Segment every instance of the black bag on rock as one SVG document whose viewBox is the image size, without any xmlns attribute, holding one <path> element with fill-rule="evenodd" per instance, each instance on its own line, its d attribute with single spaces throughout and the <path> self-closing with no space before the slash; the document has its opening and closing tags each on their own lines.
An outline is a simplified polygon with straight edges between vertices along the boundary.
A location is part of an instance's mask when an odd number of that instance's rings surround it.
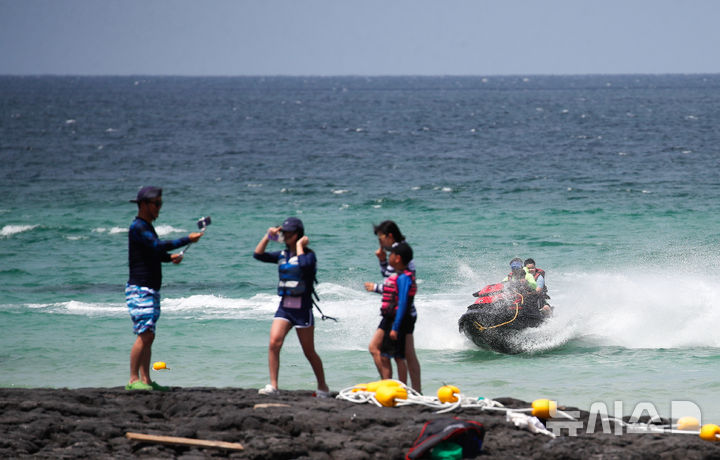
<svg viewBox="0 0 720 460">
<path fill-rule="evenodd" d="M 430 458 L 430 454 L 433 448 L 439 444 L 448 441 L 456 444 L 462 447 L 462 458 L 471 458 L 477 456 L 481 451 L 485 430 L 481 423 L 469 420 L 462 420 L 456 417 L 451 418 L 441 418 L 432 420 L 425 423 L 418 437 L 410 449 L 406 456 L 407 460 L 426 458 Z"/>
</svg>

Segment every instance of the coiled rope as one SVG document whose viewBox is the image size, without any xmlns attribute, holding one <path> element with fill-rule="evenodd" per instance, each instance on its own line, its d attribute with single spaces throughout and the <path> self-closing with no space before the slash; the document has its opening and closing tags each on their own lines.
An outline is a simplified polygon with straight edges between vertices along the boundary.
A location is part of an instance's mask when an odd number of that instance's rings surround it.
<svg viewBox="0 0 720 460">
<path fill-rule="evenodd" d="M 474 320 L 473 323 L 478 330 L 481 331 L 495 328 L 503 326 L 511 323 L 516 320 L 519 314 L 519 305 L 524 302 L 524 297 L 518 292 L 513 292 L 520 297 L 519 301 L 515 302 L 515 314 L 513 318 L 503 323 L 492 326 L 485 327 L 477 321 Z"/>
</svg>

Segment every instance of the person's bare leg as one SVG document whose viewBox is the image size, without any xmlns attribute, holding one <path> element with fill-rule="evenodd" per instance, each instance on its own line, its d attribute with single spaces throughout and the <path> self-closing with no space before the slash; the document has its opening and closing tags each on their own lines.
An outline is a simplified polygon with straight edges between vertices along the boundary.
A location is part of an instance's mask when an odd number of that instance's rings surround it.
<svg viewBox="0 0 720 460">
<path fill-rule="evenodd" d="M 380 356 L 380 364 L 378 368 L 380 375 L 381 379 L 392 379 L 392 364 L 391 359 L 383 356 Z"/>
<path fill-rule="evenodd" d="M 406 334 L 405 351 L 405 355 L 408 370 L 413 389 L 421 394 L 421 371 L 420 364 L 415 351 L 413 334 Z"/>
<path fill-rule="evenodd" d="M 144 383 L 150 383 L 149 374 L 149 365 L 151 354 L 151 347 L 155 337 L 155 334 L 151 331 L 145 331 L 144 333 L 138 334 L 130 353 L 130 378 L 129 383 L 133 383 L 142 379 Z"/>
<path fill-rule="evenodd" d="M 286 336 L 292 327 L 292 324 L 286 320 L 275 318 L 271 326 L 270 337 L 268 352 L 268 360 L 270 376 L 270 384 L 276 389 L 278 389 L 278 382 L 280 358 L 280 352 Z"/>
<path fill-rule="evenodd" d="M 399 358 L 395 358 L 398 374 L 398 380 L 407 385 L 407 373 L 408 369 L 406 360 Z"/>
<path fill-rule="evenodd" d="M 325 378 L 322 361 L 315 349 L 314 344 L 314 326 L 304 328 L 296 328 L 297 335 L 305 356 L 308 360 L 312 368 L 317 380 L 317 388 L 321 391 L 328 392 L 329 390 Z"/>
<path fill-rule="evenodd" d="M 381 378 L 391 378 L 392 374 L 392 370 L 390 360 L 382 357 L 380 349 L 385 332 L 382 328 L 378 328 L 372 338 L 368 347 L 369 351 L 371 354 L 375 365 Z M 390 370 L 390 377 L 385 377 L 382 375 L 387 374 L 387 372 L 388 367 Z"/>
</svg>

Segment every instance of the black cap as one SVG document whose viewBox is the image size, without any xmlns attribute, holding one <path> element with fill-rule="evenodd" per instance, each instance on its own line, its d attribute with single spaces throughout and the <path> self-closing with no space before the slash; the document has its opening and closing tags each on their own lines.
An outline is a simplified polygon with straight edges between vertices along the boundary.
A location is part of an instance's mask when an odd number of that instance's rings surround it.
<svg viewBox="0 0 720 460">
<path fill-rule="evenodd" d="M 143 186 L 139 191 L 135 200 L 130 200 L 130 202 L 137 203 L 144 201 L 148 201 L 156 198 L 162 196 L 162 189 L 154 186 Z"/>
<path fill-rule="evenodd" d="M 284 232 L 295 232 L 299 230 L 304 231 L 304 227 L 302 222 L 299 218 L 293 217 L 289 217 L 282 223 L 281 230 Z"/>
<path fill-rule="evenodd" d="M 400 255 L 402 260 L 405 265 L 408 265 L 412 260 L 414 256 L 413 251 L 410 245 L 403 241 L 399 243 L 394 244 L 390 250 L 391 253 Z"/>
</svg>

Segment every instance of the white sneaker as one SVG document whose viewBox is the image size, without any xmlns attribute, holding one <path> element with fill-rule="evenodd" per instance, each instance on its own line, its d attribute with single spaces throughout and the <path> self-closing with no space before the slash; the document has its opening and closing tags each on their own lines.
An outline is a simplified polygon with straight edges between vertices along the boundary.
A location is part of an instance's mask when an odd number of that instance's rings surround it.
<svg viewBox="0 0 720 460">
<path fill-rule="evenodd" d="M 320 390 L 316 390 L 313 395 L 314 397 L 318 398 L 322 398 L 322 399 L 331 397 L 330 396 L 329 390 L 328 392 Z"/>
<path fill-rule="evenodd" d="M 279 390 L 271 385 L 272 384 L 268 384 L 263 388 L 258 390 L 258 393 L 264 395 L 277 395 L 279 394 Z"/>
</svg>

